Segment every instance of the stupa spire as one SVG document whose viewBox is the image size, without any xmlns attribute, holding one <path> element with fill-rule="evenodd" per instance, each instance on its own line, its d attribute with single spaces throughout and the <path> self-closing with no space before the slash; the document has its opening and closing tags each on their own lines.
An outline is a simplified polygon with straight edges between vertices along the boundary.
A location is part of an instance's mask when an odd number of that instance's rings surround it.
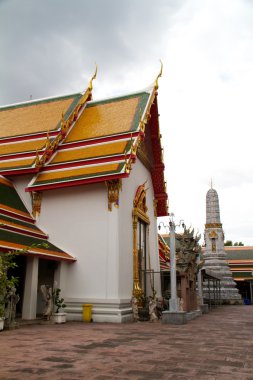
<svg viewBox="0 0 253 380">
<path fill-rule="evenodd" d="M 207 193 L 206 198 L 206 224 L 221 224 L 220 219 L 219 199 L 218 194 L 216 190 L 212 188 L 212 184 L 211 182 L 211 187 Z"/>
<path fill-rule="evenodd" d="M 241 297 L 234 281 L 233 282 L 232 274 L 228 266 L 227 257 L 224 247 L 224 234 L 220 218 L 219 198 L 216 190 L 212 186 L 212 181 L 211 186 L 206 195 L 206 212 L 205 237 L 205 242 L 206 244 L 204 254 L 203 253 L 204 263 L 203 268 L 213 276 L 220 279 L 220 292 L 222 303 L 236 303 L 241 301 Z M 207 284 L 203 283 L 203 294 L 204 298 L 208 298 L 210 294 Z"/>
</svg>

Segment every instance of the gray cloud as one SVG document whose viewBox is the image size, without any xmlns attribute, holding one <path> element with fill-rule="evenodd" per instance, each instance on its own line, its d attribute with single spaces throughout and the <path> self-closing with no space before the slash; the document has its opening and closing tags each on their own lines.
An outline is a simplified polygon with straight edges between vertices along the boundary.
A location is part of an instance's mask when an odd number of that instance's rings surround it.
<svg viewBox="0 0 253 380">
<path fill-rule="evenodd" d="M 0 104 L 28 100 L 31 93 L 36 98 L 64 92 L 80 90 L 81 78 L 84 74 L 88 79 L 94 67 L 94 62 L 98 63 L 107 77 L 113 77 L 118 82 L 137 64 L 140 68 L 148 64 L 149 60 L 156 61 L 161 57 L 163 53 L 166 31 L 169 27 L 169 20 L 180 8 L 183 1 L 149 0 L 99 0 L 87 1 L 77 0 L 73 1 L 49 0 L 40 1 L 36 0 L 11 0 L 0 2 L 0 42 L 1 55 L 0 68 Z"/>
<path fill-rule="evenodd" d="M 245 0 L 214 0 L 210 1 L 196 0 L 48 0 L 0 0 L 0 105 L 28 100 L 32 93 L 33 99 L 84 90 L 94 70 L 96 61 L 99 67 L 97 79 L 94 85 L 94 97 L 115 95 L 115 93 L 139 89 L 140 77 L 147 79 L 154 68 L 159 69 L 158 59 L 165 57 L 163 78 L 160 83 L 159 98 L 160 123 L 165 149 L 165 162 L 171 210 L 201 230 L 204 224 L 205 193 L 211 176 L 221 196 L 221 209 L 226 215 L 228 238 L 232 227 L 236 225 L 238 237 L 230 236 L 234 240 L 241 240 L 250 235 L 250 229 L 243 224 L 239 225 L 234 210 L 242 210 L 243 215 L 252 215 L 250 190 L 253 179 L 251 152 L 252 128 L 252 110 L 251 103 L 253 83 L 252 26 L 253 2 Z M 222 191 L 227 193 L 222 199 Z"/>
</svg>

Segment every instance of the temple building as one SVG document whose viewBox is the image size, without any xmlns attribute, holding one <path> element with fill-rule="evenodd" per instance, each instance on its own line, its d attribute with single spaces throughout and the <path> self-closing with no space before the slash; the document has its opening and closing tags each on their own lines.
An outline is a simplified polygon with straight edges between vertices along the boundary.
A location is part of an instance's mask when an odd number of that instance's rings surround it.
<svg viewBox="0 0 253 380">
<path fill-rule="evenodd" d="M 212 276 L 219 279 L 220 286 L 219 295 L 222 303 L 226 304 L 241 303 L 241 297 L 234 281 L 227 260 L 227 255 L 224 249 L 224 235 L 222 225 L 220 219 L 220 214 L 218 194 L 216 190 L 211 187 L 208 191 L 206 197 L 206 220 L 204 237 L 205 235 L 205 249 L 203 255 L 204 262 L 203 269 Z M 207 299 L 211 296 L 206 282 L 203 285 L 203 298 Z M 215 295 L 215 292 L 210 293 Z"/>
<path fill-rule="evenodd" d="M 68 320 L 82 320 L 82 304 L 92 304 L 92 317 L 95 322 L 124 322 L 132 319 L 131 296 L 149 296 L 155 288 L 157 296 L 162 295 L 159 275 L 151 284 L 146 273 L 159 272 L 159 252 L 157 234 L 157 217 L 168 215 L 167 197 L 158 110 L 158 81 L 161 71 L 152 86 L 145 90 L 119 97 L 97 101 L 92 99 L 94 74 L 85 92 L 0 107 L 0 250 L 4 252 L 11 250 L 24 250 L 18 261 L 19 290 L 21 301 L 19 306 L 21 317 L 25 319 L 33 319 L 41 315 L 42 301 L 39 290 L 41 284 L 53 285 L 56 280 L 67 305 L 66 310 Z"/>
<path fill-rule="evenodd" d="M 250 303 L 253 304 L 253 246 L 224 246 L 227 256 L 229 267 L 232 273 L 233 279 L 236 283 L 238 289 L 245 303 L 248 304 Z"/>
</svg>

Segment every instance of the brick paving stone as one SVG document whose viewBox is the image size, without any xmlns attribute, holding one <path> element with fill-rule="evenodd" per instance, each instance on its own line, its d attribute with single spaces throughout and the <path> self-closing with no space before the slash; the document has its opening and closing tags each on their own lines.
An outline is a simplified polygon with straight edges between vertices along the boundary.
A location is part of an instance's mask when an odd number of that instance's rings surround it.
<svg viewBox="0 0 253 380">
<path fill-rule="evenodd" d="M 79 380 L 83 379 L 108 380 L 114 379 L 123 380 L 131 379 L 142 380 L 169 379 L 238 380 L 253 380 L 253 305 L 239 305 L 237 306 L 225 306 L 215 309 L 204 315 L 183 325 L 168 325 L 148 322 L 121 324 L 86 324 L 78 322 L 69 322 L 63 325 L 45 324 L 22 325 L 19 329 L 0 332 L 0 380 L 7 380 L 48 380 Z"/>
</svg>

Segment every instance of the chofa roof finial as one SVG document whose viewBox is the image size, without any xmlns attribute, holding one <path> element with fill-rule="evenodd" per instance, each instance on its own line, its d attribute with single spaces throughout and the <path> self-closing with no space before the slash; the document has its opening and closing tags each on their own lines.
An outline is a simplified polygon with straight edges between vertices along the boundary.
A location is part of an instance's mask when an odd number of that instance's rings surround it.
<svg viewBox="0 0 253 380">
<path fill-rule="evenodd" d="M 95 78 L 96 80 L 97 71 L 98 67 L 96 63 L 95 64 L 95 72 L 91 79 L 89 83 L 89 84 L 88 88 L 91 92 L 93 88 L 92 83 Z"/>
<path fill-rule="evenodd" d="M 157 90 L 159 86 L 158 85 L 158 79 L 162 76 L 163 68 L 163 64 L 161 60 L 160 61 L 161 65 L 159 74 L 158 75 L 156 78 L 155 83 L 155 89 Z"/>
</svg>

